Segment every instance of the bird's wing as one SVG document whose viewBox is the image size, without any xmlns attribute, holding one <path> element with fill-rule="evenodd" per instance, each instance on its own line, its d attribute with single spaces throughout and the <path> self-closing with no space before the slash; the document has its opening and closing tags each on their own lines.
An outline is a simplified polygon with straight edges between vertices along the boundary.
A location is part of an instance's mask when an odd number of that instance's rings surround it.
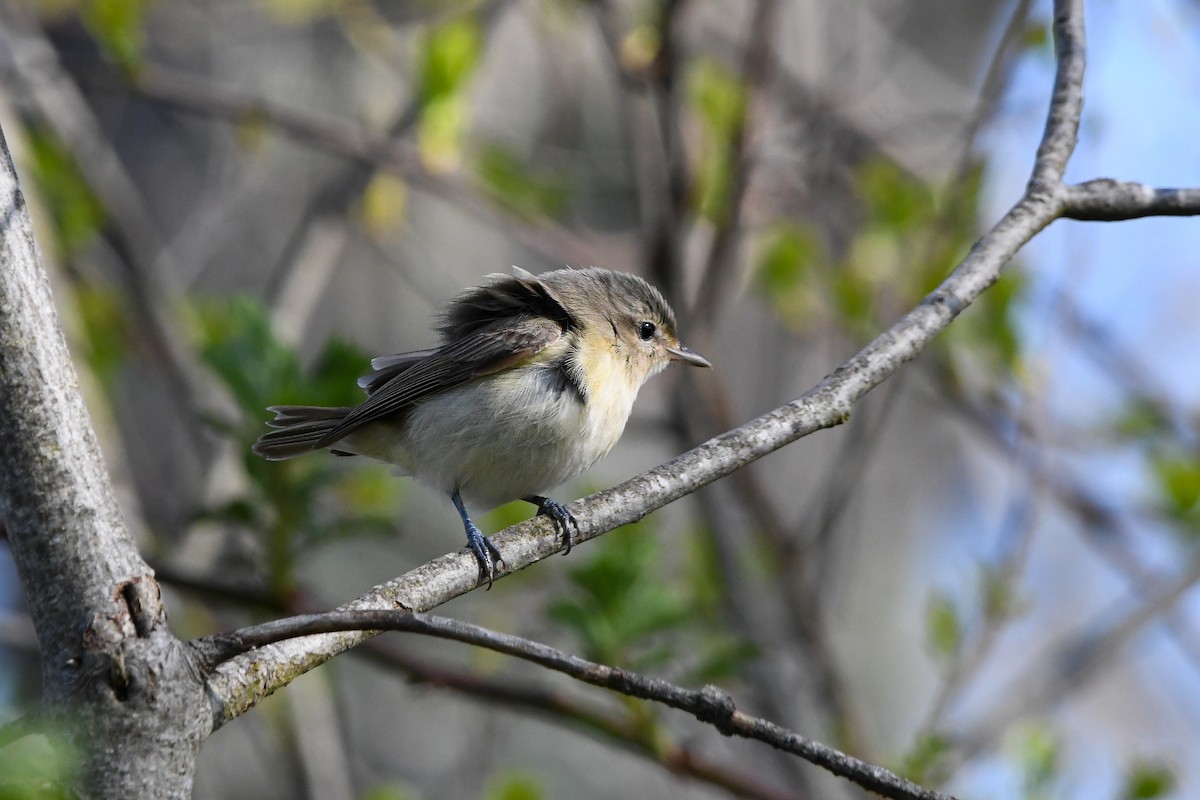
<svg viewBox="0 0 1200 800">
<path fill-rule="evenodd" d="M 436 348 L 380 357 L 372 359 L 371 364 L 373 371 L 363 375 L 357 380 L 357 384 L 366 391 L 370 396 L 400 374 L 435 353 Z"/>
<path fill-rule="evenodd" d="M 385 357 L 383 368 L 368 376 L 391 370 L 396 374 L 384 383 L 373 379 L 374 388 L 367 400 L 350 412 L 315 445 L 313 449 L 326 447 L 362 426 L 395 413 L 425 398 L 483 376 L 528 362 L 564 336 L 564 328 L 557 321 L 541 316 L 524 316 L 498 320 L 432 351 L 423 351 L 407 360 L 403 356 Z"/>
</svg>

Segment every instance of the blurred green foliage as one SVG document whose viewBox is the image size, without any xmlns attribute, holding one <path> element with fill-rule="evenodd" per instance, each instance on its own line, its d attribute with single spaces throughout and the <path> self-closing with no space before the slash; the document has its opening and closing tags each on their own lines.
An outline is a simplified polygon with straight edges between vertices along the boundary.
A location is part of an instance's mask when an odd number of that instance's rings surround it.
<svg viewBox="0 0 1200 800">
<path fill-rule="evenodd" d="M 947 659 L 959 652 L 963 639 L 963 627 L 958 608 L 948 596 L 939 594 L 932 597 L 926 605 L 926 626 L 929 642 L 935 656 L 942 659 Z"/>
<path fill-rule="evenodd" d="M 1021 795 L 1030 800 L 1038 800 L 1055 796 L 1052 788 L 1060 773 L 1062 762 L 1061 743 L 1052 730 L 1045 725 L 1033 723 L 1021 726 L 1012 738 L 1010 750 L 1021 784 Z"/>
<path fill-rule="evenodd" d="M 70 800 L 77 797 L 72 788 L 74 766 L 77 760 L 70 748 L 58 738 L 39 734 L 24 737 L 0 749 L 0 800 Z"/>
<path fill-rule="evenodd" d="M 420 795 L 402 786 L 390 785 L 373 787 L 362 795 L 363 800 L 418 800 Z"/>
<path fill-rule="evenodd" d="M 82 18 L 100 46 L 116 65 L 130 73 L 136 72 L 144 62 L 145 40 L 145 18 L 151 6 L 150 0 L 86 0 L 82 7 Z"/>
<path fill-rule="evenodd" d="M 589 660 L 641 670 L 669 664 L 684 673 L 684 680 L 696 683 L 726 680 L 757 653 L 751 646 L 726 632 L 717 615 L 716 604 L 704 594 L 711 594 L 713 582 L 702 579 L 680 587 L 664 579 L 659 539 L 644 520 L 611 532 L 598 542 L 589 560 L 570 569 L 570 590 L 549 607 L 550 618 L 571 630 L 580 642 L 580 654 Z M 700 575 L 708 575 L 712 570 L 700 569 Z"/>
<path fill-rule="evenodd" d="M 418 138 L 419 149 L 427 167 L 441 172 L 456 169 L 461 162 L 462 147 L 469 124 L 469 107 L 467 91 L 482 51 L 483 37 L 479 22 L 473 17 L 464 15 L 431 28 L 425 35 L 417 56 L 418 92 L 421 105 Z"/>
<path fill-rule="evenodd" d="M 406 221 L 409 195 L 407 184 L 399 177 L 389 172 L 381 171 L 373 175 L 364 192 L 360 207 L 360 218 L 363 226 L 368 233 L 377 239 L 383 239 L 386 235 L 402 228 Z"/>
<path fill-rule="evenodd" d="M 832 253 L 813 231 L 799 223 L 781 222 L 769 227 L 758 241 L 753 282 L 784 327 L 801 334 L 833 323 L 857 340 L 869 339 L 935 288 L 969 251 L 976 238 L 979 195 L 984 173 L 980 165 L 967 170 L 960 181 L 938 191 L 888 159 L 863 162 L 855 176 L 855 189 L 862 208 L 861 220 L 852 238 L 839 253 Z M 934 343 L 933 353 L 963 355 L 975 362 L 1009 374 L 1019 366 L 1020 346 L 1015 315 L 1026 281 L 1019 271 L 1011 268 Z M 953 370 L 957 361 L 951 357 L 945 363 Z"/>
<path fill-rule="evenodd" d="M 79 346 L 83 348 L 82 354 L 96 377 L 109 389 L 113 388 L 114 381 L 133 344 L 133 334 L 128 325 L 121 296 L 116 291 L 91 285 L 80 285 L 76 288 L 75 299 L 84 333 Z"/>
<path fill-rule="evenodd" d="M 523 163 L 513 154 L 499 145 L 491 144 L 482 148 L 476 160 L 477 173 L 484 187 L 495 200 L 518 216 L 530 219 L 539 219 L 556 216 L 566 207 L 569 196 L 566 180 L 560 175 L 548 174 L 546 170 Z"/>
<path fill-rule="evenodd" d="M 792 222 L 780 222 L 772 226 L 763 237 L 759 250 L 755 272 L 755 287 L 770 305 L 776 317 L 788 328 L 798 334 L 813 330 L 828 321 L 826 297 L 819 282 L 813 279 L 813 272 L 828 260 L 817 235 L 808 227 Z"/>
<path fill-rule="evenodd" d="M 494 776 L 484 791 L 484 800 L 542 800 L 549 795 L 535 774 L 523 770 L 505 770 Z"/>
<path fill-rule="evenodd" d="M 204 305 L 199 309 L 201 356 L 229 388 L 241 411 L 242 426 L 226 432 L 237 441 L 251 484 L 250 493 L 201 514 L 203 518 L 245 526 L 261 534 L 266 544 L 266 570 L 272 590 L 283 596 L 292 590 L 295 556 L 308 546 L 351 536 L 395 534 L 394 506 L 402 483 L 391 478 L 385 466 L 357 458 L 353 469 L 341 469 L 325 454 L 283 462 L 269 462 L 252 453 L 249 446 L 265 430 L 266 406 L 277 404 L 300 404 L 330 406 L 356 405 L 365 396 L 356 384 L 357 377 L 369 369 L 369 358 L 356 347 L 335 339 L 329 341 L 310 369 L 303 369 L 298 354 L 275 337 L 266 310 L 256 301 L 244 297 Z"/>
<path fill-rule="evenodd" d="M 951 742 L 944 737 L 934 734 L 919 736 L 910 750 L 894 768 L 897 773 L 922 786 L 939 786 L 947 777 L 947 765 L 943 757 L 952 751 Z"/>
<path fill-rule="evenodd" d="M 59 140 L 43 129 L 33 126 L 27 128 L 32 176 L 49 213 L 53 227 L 55 247 L 60 257 L 70 257 L 88 245 L 99 230 L 105 225 L 107 217 L 104 208 L 80 173 L 72 156 Z"/>
<path fill-rule="evenodd" d="M 744 81 L 717 60 L 698 57 L 690 63 L 685 80 L 686 99 L 700 123 L 704 136 L 693 170 L 694 187 L 693 206 L 701 216 L 718 225 L 724 224 L 730 211 L 734 168 L 736 159 L 735 142 L 744 124 L 747 96 Z"/>
<path fill-rule="evenodd" d="M 1152 461 L 1152 466 L 1165 512 L 1177 519 L 1190 524 L 1196 521 L 1197 504 L 1200 500 L 1200 460 L 1189 454 L 1157 454 Z"/>
<path fill-rule="evenodd" d="M 1177 782 L 1174 773 L 1169 767 L 1157 762 L 1141 762 L 1133 765 L 1126 772 L 1124 785 L 1120 795 L 1120 800 L 1155 800 L 1171 794 L 1175 791 Z"/>
</svg>

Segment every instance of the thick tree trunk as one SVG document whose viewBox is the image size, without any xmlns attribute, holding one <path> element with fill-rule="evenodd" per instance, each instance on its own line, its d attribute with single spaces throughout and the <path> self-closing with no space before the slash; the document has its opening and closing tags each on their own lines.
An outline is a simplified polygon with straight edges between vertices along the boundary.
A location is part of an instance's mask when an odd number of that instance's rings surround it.
<svg viewBox="0 0 1200 800">
<path fill-rule="evenodd" d="M 80 754 L 79 791 L 86 797 L 188 797 L 200 743 L 211 727 L 211 712 L 187 648 L 170 634 L 152 571 L 140 557 L 122 519 L 77 383 L 6 141 L 0 131 L 0 427 L 0 511 L 41 647 L 44 709 L 65 721 L 68 735 Z"/>
</svg>

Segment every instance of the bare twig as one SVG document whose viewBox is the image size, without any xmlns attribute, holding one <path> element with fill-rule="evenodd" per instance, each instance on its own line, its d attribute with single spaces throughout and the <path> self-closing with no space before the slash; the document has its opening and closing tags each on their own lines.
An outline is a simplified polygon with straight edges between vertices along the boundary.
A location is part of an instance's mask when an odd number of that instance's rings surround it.
<svg viewBox="0 0 1200 800">
<path fill-rule="evenodd" d="M 581 264 L 603 263 L 599 248 L 586 238 L 552 222 L 529 220 L 512 215 L 484 198 L 478 186 L 461 176 L 431 172 L 425 166 L 415 145 L 403 139 L 387 139 L 320 115 L 243 94 L 194 75 L 147 66 L 133 88 L 143 95 L 184 112 L 236 123 L 251 120 L 259 121 L 303 144 L 343 156 L 366 166 L 390 171 L 402 177 L 413 186 L 448 201 L 485 224 L 505 232 L 518 242 L 555 263 L 565 260 Z"/>
<path fill-rule="evenodd" d="M 1200 558 L 1194 558 L 1181 575 L 1163 581 L 1132 608 L 1112 619 L 1094 624 L 1090 629 L 1057 644 L 1043 657 L 1032 660 L 1033 673 L 1019 677 L 1010 689 L 994 695 L 1004 699 L 968 730 L 952 737 L 955 761 L 965 761 L 988 745 L 1013 722 L 1039 710 L 1044 710 L 1060 700 L 1064 694 L 1081 689 L 1118 655 L 1132 638 L 1174 606 L 1200 582 Z"/>
<path fill-rule="evenodd" d="M 745 200 L 753 168 L 754 124 L 762 115 L 761 96 L 768 91 L 776 60 L 773 52 L 772 41 L 779 4 L 777 0 L 758 0 L 754 7 L 743 53 L 742 75 L 745 86 L 746 96 L 741 118 L 737 121 L 728 144 L 733 154 L 733 161 L 729 195 L 723 217 L 717 221 L 716 229 L 699 285 L 698 295 L 690 313 L 691 318 L 708 320 L 716 313 L 719 301 L 729 290 L 729 274 L 735 271 L 737 246 L 742 228 Z"/>
<path fill-rule="evenodd" d="M 904 800 L 947 800 L 947 795 L 922 788 L 881 767 L 867 763 L 760 718 L 736 710 L 732 697 L 713 685 L 698 691 L 682 688 L 667 681 L 592 662 L 534 641 L 450 619 L 395 610 L 338 611 L 287 618 L 201 639 L 191 642 L 200 663 L 209 669 L 251 649 L 299 637 L 343 631 L 405 631 L 463 642 L 520 658 L 570 676 L 584 682 L 688 712 L 725 735 L 758 740 L 801 757 L 882 796 Z"/>
<path fill-rule="evenodd" d="M 760 800 L 795 800 L 807 796 L 794 787 L 789 791 L 771 785 L 758 776 L 711 762 L 682 745 L 668 741 L 659 733 L 649 738 L 644 724 L 626 714 L 619 714 L 585 703 L 565 693 L 538 686 L 520 685 L 514 682 L 426 664 L 412 657 L 405 649 L 389 646 L 387 641 L 377 638 L 355 652 L 400 672 L 411 682 L 449 690 L 490 703 L 537 715 L 570 731 L 590 733 L 675 774 L 713 785 L 738 796 Z"/>
</svg>

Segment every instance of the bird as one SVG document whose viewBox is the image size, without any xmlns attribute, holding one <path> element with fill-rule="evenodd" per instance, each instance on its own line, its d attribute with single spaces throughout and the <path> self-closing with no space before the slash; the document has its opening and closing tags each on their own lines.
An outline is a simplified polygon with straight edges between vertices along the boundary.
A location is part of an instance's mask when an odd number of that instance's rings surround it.
<svg viewBox="0 0 1200 800">
<path fill-rule="evenodd" d="M 472 520 L 466 508 L 484 510 L 521 498 L 552 520 L 569 554 L 579 523 L 565 505 L 546 496 L 551 488 L 571 480 L 608 453 L 620 438 L 641 385 L 673 362 L 708 368 L 712 363 L 679 341 L 674 311 L 659 291 L 637 275 L 598 268 L 562 268 L 536 275 L 514 266 L 512 274 L 492 273 L 478 286 L 461 291 L 445 307 L 436 327 L 441 342 L 433 348 L 375 358 L 358 383 L 367 395 L 356 407 L 271 406 L 274 417 L 252 451 L 269 460 L 282 460 L 323 449 L 340 456 L 361 456 L 383 462 L 449 497 L 463 522 L 469 549 L 490 589 L 503 556 Z"/>
</svg>

